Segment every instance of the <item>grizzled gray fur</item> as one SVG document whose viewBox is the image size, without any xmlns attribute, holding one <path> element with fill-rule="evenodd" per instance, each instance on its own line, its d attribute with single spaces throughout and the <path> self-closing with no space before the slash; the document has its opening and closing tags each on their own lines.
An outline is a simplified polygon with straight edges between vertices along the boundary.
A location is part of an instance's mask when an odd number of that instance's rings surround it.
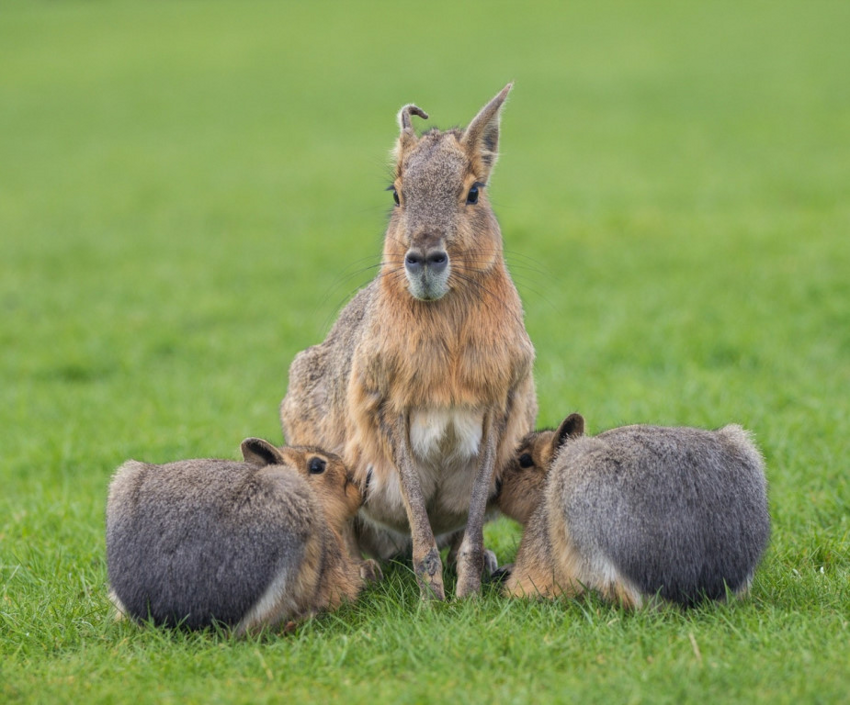
<svg viewBox="0 0 850 705">
<path fill-rule="evenodd" d="M 529 592 L 576 593 L 587 586 L 629 606 L 640 606 L 645 599 L 657 595 L 665 600 L 688 607 L 704 599 L 723 599 L 727 592 L 745 593 L 768 542 L 770 529 L 763 459 L 746 431 L 735 424 L 713 431 L 682 427 L 630 426 L 613 429 L 592 437 L 583 436 L 584 419 L 574 413 L 550 439 L 554 456 L 545 481 L 539 484 L 541 496 L 531 516 L 507 591 L 515 595 Z M 531 483 L 534 438 L 519 450 L 525 469 L 516 464 L 513 473 Z"/>
<path fill-rule="evenodd" d="M 215 459 L 196 459 L 158 465 L 129 461 L 118 469 L 110 486 L 106 519 L 107 560 L 111 597 L 120 614 L 139 620 L 151 619 L 157 625 L 201 628 L 216 622 L 235 628 L 236 634 L 293 620 L 356 597 L 362 584 L 362 565 L 348 556 L 340 536 L 344 523 L 352 519 L 363 498 L 338 457 L 313 448 L 276 448 L 262 439 L 247 439 L 242 447 L 246 463 Z"/>
</svg>

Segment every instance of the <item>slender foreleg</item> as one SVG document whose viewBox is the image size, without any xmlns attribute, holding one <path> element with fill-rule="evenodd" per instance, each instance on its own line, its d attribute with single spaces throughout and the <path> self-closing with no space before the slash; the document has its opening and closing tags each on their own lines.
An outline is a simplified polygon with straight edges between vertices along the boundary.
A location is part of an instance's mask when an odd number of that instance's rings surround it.
<svg viewBox="0 0 850 705">
<path fill-rule="evenodd" d="M 487 414 L 485 419 L 479 458 L 479 467 L 474 481 L 469 508 L 468 518 L 463 540 L 458 555 L 458 579 L 456 593 L 458 598 L 476 595 L 480 590 L 485 557 L 484 552 L 483 525 L 495 467 L 496 435 L 491 416 Z"/>
<path fill-rule="evenodd" d="M 423 599 L 445 600 L 440 554 L 430 523 L 418 475 L 414 466 L 410 445 L 407 419 L 405 415 L 400 415 L 395 422 L 392 435 L 392 448 L 395 464 L 400 476 L 400 485 L 411 532 L 413 566 Z"/>
</svg>

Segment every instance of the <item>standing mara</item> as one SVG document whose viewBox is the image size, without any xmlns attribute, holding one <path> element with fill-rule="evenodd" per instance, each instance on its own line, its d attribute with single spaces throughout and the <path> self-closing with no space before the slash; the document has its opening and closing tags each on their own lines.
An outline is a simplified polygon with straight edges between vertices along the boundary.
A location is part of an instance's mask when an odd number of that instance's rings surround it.
<svg viewBox="0 0 850 705">
<path fill-rule="evenodd" d="M 408 104 L 400 110 L 392 193 L 395 205 L 386 231 L 380 274 L 345 307 L 325 341 L 298 354 L 290 367 L 288 392 L 281 405 L 282 426 L 289 443 L 316 445 L 340 454 L 361 484 L 372 470 L 370 492 L 354 527 L 358 548 L 378 557 L 388 557 L 412 541 L 413 565 L 423 596 L 445 599 L 437 537 L 465 531 L 458 553 L 458 597 L 478 593 L 484 563 L 483 526 L 488 499 L 494 494 L 497 476 L 521 438 L 531 430 L 537 414 L 532 372 L 534 350 L 524 326 L 522 304 L 504 263 L 501 233 L 488 199 L 488 187 L 498 151 L 500 113 L 511 86 L 507 86 L 479 112 L 466 129 L 430 130 L 417 137 L 410 122 L 413 115 L 428 119 L 420 108 Z"/>
</svg>

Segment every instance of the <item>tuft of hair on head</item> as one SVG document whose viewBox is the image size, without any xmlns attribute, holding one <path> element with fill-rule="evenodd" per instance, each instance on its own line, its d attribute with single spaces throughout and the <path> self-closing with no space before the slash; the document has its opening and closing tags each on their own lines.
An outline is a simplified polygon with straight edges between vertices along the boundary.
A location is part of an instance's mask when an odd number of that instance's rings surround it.
<svg viewBox="0 0 850 705">
<path fill-rule="evenodd" d="M 405 104 L 400 110 L 397 116 L 399 126 L 402 132 L 407 131 L 412 131 L 411 115 L 416 115 L 426 120 L 430 117 L 420 108 L 413 104 Z"/>
<path fill-rule="evenodd" d="M 400 130 L 399 140 L 397 150 L 399 156 L 415 145 L 418 140 L 412 126 L 411 116 L 415 115 L 427 120 L 429 117 L 427 113 L 417 106 L 413 104 L 406 104 L 398 111 L 397 118 Z"/>
</svg>

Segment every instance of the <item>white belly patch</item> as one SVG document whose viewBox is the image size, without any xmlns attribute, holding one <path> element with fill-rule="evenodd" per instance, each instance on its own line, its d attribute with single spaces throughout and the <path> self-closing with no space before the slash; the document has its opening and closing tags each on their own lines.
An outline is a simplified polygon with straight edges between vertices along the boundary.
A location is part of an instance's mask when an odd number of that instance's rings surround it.
<svg viewBox="0 0 850 705">
<path fill-rule="evenodd" d="M 465 524 L 475 476 L 478 465 L 478 455 L 483 433 L 483 411 L 471 409 L 420 408 L 411 411 L 409 431 L 413 465 L 418 476 L 421 492 L 427 506 L 432 528 L 436 534 L 453 531 Z M 409 527 L 397 469 L 382 464 L 381 470 L 373 476 L 367 502 L 361 510 L 361 515 L 373 522 L 407 534 Z"/>
<path fill-rule="evenodd" d="M 410 412 L 410 439 L 412 452 L 419 460 L 426 461 L 439 459 L 445 462 L 466 460 L 478 454 L 483 428 L 483 412 L 472 409 L 421 408 Z"/>
</svg>

